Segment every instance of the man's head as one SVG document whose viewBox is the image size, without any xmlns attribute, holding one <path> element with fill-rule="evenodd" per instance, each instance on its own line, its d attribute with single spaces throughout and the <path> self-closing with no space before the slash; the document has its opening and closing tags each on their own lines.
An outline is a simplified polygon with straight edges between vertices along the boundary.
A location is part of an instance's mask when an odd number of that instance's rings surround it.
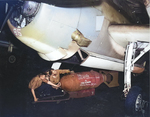
<svg viewBox="0 0 150 117">
<path fill-rule="evenodd" d="M 39 76 L 39 78 L 44 79 L 46 74 L 47 73 L 40 73 Z"/>
</svg>

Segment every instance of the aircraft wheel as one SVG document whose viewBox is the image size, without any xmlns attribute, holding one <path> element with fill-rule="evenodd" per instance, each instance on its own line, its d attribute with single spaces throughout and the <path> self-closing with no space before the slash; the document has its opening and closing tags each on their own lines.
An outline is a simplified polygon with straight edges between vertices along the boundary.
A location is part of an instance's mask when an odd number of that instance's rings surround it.
<svg viewBox="0 0 150 117">
<path fill-rule="evenodd" d="M 146 103 L 147 102 L 143 100 L 142 89 L 141 88 L 137 86 L 133 86 L 130 90 L 125 101 L 125 110 L 127 115 L 137 115 L 141 113 L 143 113 L 141 114 L 145 113 L 144 106 Z"/>
</svg>

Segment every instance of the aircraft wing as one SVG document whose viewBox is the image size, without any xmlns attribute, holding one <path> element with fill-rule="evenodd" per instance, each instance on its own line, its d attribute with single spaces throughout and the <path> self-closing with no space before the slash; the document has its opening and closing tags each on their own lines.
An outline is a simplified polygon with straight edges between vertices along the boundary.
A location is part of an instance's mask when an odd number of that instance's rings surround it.
<svg viewBox="0 0 150 117">
<path fill-rule="evenodd" d="M 120 24 L 129 25 L 133 22 L 127 16 L 122 13 L 118 12 L 110 2 L 90 1 L 91 0 L 85 1 L 86 0 L 78 1 L 80 0 L 74 1 L 73 0 L 67 1 L 57 1 L 59 0 L 53 1 L 46 0 L 40 1 L 37 0 L 37 2 L 27 1 L 15 10 L 11 14 L 9 18 L 8 23 L 9 27 L 14 35 L 23 43 L 37 51 L 40 56 L 45 60 L 50 61 L 69 61 L 73 58 L 79 58 L 77 63 L 84 66 L 93 67 L 98 63 L 105 62 L 102 60 L 107 60 L 109 64 L 105 65 L 98 66 L 95 68 L 107 69 L 112 70 L 123 71 L 123 63 L 125 48 L 129 40 L 124 39 L 125 43 L 121 44 L 120 41 L 122 39 L 118 39 L 114 36 L 116 36 L 111 27 L 112 24 Z M 115 67 L 117 62 L 119 67 Z M 89 5 L 91 3 L 95 3 L 97 4 Z M 43 3 L 37 3 L 41 1 Z M 48 2 L 50 4 L 44 4 Z M 92 61 L 91 63 L 86 61 Z M 74 7 L 70 5 L 75 5 Z"/>
</svg>

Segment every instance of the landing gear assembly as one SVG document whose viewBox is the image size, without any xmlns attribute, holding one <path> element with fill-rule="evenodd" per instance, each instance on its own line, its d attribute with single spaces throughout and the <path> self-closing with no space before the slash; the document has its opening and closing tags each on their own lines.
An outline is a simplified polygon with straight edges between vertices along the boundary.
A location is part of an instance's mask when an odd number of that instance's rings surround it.
<svg viewBox="0 0 150 117">
<path fill-rule="evenodd" d="M 127 115 L 136 115 L 140 113 L 142 113 L 143 117 L 144 117 L 145 112 L 145 108 L 148 108 L 148 104 L 149 104 L 147 100 L 146 102 L 143 98 L 143 94 L 142 89 L 138 86 L 133 86 L 132 88 L 131 83 L 131 73 L 134 68 L 134 66 L 135 62 L 139 60 L 142 56 L 150 50 L 150 43 L 138 42 L 130 42 L 127 46 L 126 51 L 125 58 L 124 81 L 124 97 L 126 98 L 125 103 L 125 108 Z M 135 54 L 137 47 L 136 47 L 138 43 L 145 45 L 145 46 L 142 50 L 141 48 L 140 54 L 136 57 L 135 58 Z"/>
</svg>

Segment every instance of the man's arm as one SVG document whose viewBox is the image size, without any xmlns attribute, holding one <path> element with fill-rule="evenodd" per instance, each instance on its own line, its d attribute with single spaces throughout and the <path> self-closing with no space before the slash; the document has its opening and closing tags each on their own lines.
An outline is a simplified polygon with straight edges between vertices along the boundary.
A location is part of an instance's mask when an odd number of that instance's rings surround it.
<svg viewBox="0 0 150 117">
<path fill-rule="evenodd" d="M 59 88 L 61 85 L 60 81 L 57 85 L 54 84 L 50 81 L 48 81 L 47 84 L 51 85 L 55 88 L 57 88 L 55 89 Z"/>
<path fill-rule="evenodd" d="M 36 97 L 34 89 L 31 89 L 32 94 L 35 102 L 38 101 L 38 98 Z"/>
<path fill-rule="evenodd" d="M 67 69 L 60 70 L 62 69 L 58 70 L 59 74 L 71 73 L 70 72 L 70 71 L 71 70 Z"/>
</svg>

